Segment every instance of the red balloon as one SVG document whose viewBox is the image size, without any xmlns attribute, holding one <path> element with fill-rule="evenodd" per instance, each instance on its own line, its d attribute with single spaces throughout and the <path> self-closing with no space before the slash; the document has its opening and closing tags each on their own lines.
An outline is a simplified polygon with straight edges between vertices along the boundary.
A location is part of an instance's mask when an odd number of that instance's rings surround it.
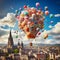
<svg viewBox="0 0 60 60">
<path fill-rule="evenodd" d="M 38 32 L 38 36 L 39 35 L 42 33 Z"/>
<path fill-rule="evenodd" d="M 26 4 L 25 6 L 24 4 L 24 8 L 27 8 Z"/>
<path fill-rule="evenodd" d="M 49 13 L 49 11 L 45 11 L 45 15 L 48 15 Z"/>
</svg>

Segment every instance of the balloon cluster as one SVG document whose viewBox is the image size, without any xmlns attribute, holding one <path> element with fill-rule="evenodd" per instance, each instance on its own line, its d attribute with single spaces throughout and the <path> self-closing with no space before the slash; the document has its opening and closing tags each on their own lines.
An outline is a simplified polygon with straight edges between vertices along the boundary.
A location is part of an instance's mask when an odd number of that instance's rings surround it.
<svg viewBox="0 0 60 60">
<path fill-rule="evenodd" d="M 37 34 L 40 30 L 44 28 L 44 13 L 42 10 L 32 7 L 27 7 L 29 6 L 24 5 L 24 9 L 22 10 L 21 11 L 19 15 L 17 16 L 18 20 L 18 24 L 20 29 L 22 29 L 25 33 L 27 38 L 30 39 L 35 38 Z M 36 7 L 37 7 L 41 4 L 38 3 L 36 3 Z M 45 13 L 47 15 L 50 13 L 47 11 Z M 47 8 L 48 7 L 44 8 L 47 9 Z"/>
</svg>

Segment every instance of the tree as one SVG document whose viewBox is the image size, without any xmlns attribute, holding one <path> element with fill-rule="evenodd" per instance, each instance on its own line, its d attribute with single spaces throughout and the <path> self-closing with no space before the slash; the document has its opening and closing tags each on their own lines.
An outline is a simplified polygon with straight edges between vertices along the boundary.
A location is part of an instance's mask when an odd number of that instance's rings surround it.
<svg viewBox="0 0 60 60">
<path fill-rule="evenodd" d="M 19 50 L 18 49 L 14 49 L 13 53 L 14 52 L 15 53 L 19 53 Z"/>
</svg>

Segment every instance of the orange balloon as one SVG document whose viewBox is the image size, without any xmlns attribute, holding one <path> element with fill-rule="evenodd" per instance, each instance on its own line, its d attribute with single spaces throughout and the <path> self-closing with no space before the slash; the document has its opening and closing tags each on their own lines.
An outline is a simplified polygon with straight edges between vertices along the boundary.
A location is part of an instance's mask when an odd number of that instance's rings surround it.
<svg viewBox="0 0 60 60">
<path fill-rule="evenodd" d="M 22 29 L 21 24 L 19 24 L 19 28 Z"/>
<path fill-rule="evenodd" d="M 25 15 L 21 13 L 20 16 L 20 17 L 24 17 Z"/>
<path fill-rule="evenodd" d="M 32 16 L 32 12 L 33 11 L 29 10 L 29 16 Z"/>
<path fill-rule="evenodd" d="M 26 24 L 24 28 L 23 28 L 26 33 L 29 32 L 29 27 L 27 27 Z"/>
<path fill-rule="evenodd" d="M 20 29 L 23 29 L 26 24 L 26 22 L 24 21 L 20 23 L 19 26 Z"/>
<path fill-rule="evenodd" d="M 44 37 L 45 40 L 48 36 L 48 34 L 45 34 Z"/>
<path fill-rule="evenodd" d="M 33 27 L 33 30 L 32 30 L 34 34 L 36 32 L 36 28 L 38 27 Z"/>
<path fill-rule="evenodd" d="M 41 12 L 41 10 L 38 10 L 39 15 Z"/>
<path fill-rule="evenodd" d="M 30 26 L 33 26 L 34 24 L 34 22 L 32 22 L 31 21 Z"/>
<path fill-rule="evenodd" d="M 39 20 L 38 23 L 39 24 L 43 24 L 43 21 Z"/>
<path fill-rule="evenodd" d="M 23 21 L 21 24 L 21 26 L 25 26 L 26 25 L 26 21 Z"/>
<path fill-rule="evenodd" d="M 32 9 L 32 14 L 36 14 L 36 9 Z"/>
<path fill-rule="evenodd" d="M 40 27 L 42 30 L 44 27 L 44 25 L 42 23 Z"/>
<path fill-rule="evenodd" d="M 45 15 L 48 15 L 49 13 L 49 11 L 45 11 Z"/>
<path fill-rule="evenodd" d="M 35 35 L 33 33 L 29 32 L 28 34 L 27 32 L 27 38 L 29 39 L 33 38 L 31 39 L 35 38 Z"/>
</svg>

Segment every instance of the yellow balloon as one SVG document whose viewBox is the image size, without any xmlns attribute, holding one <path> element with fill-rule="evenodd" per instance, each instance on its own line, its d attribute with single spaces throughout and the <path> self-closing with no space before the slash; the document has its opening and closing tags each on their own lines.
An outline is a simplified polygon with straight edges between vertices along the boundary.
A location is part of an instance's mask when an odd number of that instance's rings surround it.
<svg viewBox="0 0 60 60">
<path fill-rule="evenodd" d="M 44 34 L 44 38 L 45 40 L 48 36 L 48 34 Z"/>
<path fill-rule="evenodd" d="M 20 17 L 24 17 L 25 15 L 24 14 L 20 14 Z"/>
</svg>

